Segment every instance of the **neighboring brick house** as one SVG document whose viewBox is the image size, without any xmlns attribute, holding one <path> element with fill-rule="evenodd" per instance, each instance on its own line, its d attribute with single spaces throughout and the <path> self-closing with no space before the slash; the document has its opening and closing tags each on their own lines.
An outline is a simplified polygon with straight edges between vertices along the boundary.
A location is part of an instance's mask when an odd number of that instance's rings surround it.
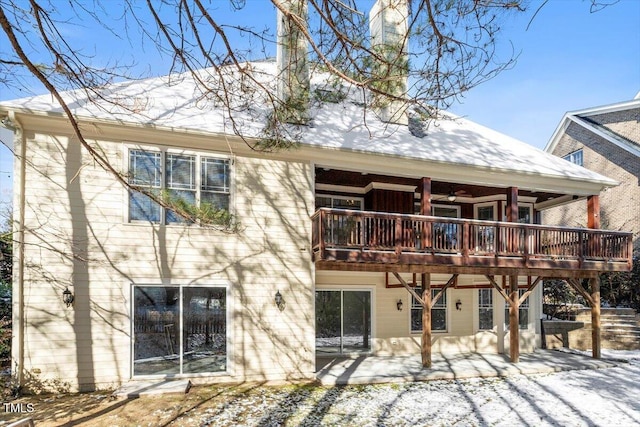
<svg viewBox="0 0 640 427">
<path fill-rule="evenodd" d="M 620 185 L 605 190 L 600 194 L 601 228 L 612 230 L 631 230 L 634 234 L 634 254 L 640 254 L 640 92 L 634 100 L 576 111 L 566 113 L 545 148 L 548 152 L 618 181 Z M 585 227 L 587 222 L 584 213 L 586 206 L 586 200 L 579 200 L 544 211 L 543 224 Z"/>
</svg>

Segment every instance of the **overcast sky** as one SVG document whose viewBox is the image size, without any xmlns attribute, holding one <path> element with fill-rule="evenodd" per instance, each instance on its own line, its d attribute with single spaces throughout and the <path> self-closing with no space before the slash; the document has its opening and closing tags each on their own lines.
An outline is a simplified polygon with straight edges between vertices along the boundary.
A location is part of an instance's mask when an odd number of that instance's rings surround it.
<svg viewBox="0 0 640 427">
<path fill-rule="evenodd" d="M 630 100 L 640 91 L 640 0 L 622 0 L 595 13 L 590 12 L 591 0 L 551 0 L 540 9 L 532 21 L 531 17 L 543 0 L 532 0 L 528 12 L 505 23 L 501 37 L 503 49 L 497 53 L 504 56 L 511 52 L 511 43 L 520 57 L 514 67 L 488 82 L 472 90 L 450 111 L 543 149 L 565 112 Z M 270 22 L 275 23 L 275 12 L 270 4 L 263 0 L 250 0 L 253 12 L 243 18 L 245 24 L 262 28 Z M 0 144 L 0 204 L 10 201 L 11 179 L 11 152 Z M 70 36 L 90 44 L 100 35 L 92 28 L 73 27 Z M 15 94 L 0 86 L 0 100 L 14 98 Z M 229 8 L 220 6 L 215 15 L 222 21 Z M 0 140 L 7 142 L 12 138 L 5 133 L 0 133 Z M 366 10 L 371 0 L 362 0 L 362 10 Z M 151 69 L 159 66 L 149 59 Z M 152 58 L 147 52 L 139 58 Z M 126 44 L 116 49 L 127 49 Z M 616 0 L 599 0 L 612 2 Z"/>
</svg>

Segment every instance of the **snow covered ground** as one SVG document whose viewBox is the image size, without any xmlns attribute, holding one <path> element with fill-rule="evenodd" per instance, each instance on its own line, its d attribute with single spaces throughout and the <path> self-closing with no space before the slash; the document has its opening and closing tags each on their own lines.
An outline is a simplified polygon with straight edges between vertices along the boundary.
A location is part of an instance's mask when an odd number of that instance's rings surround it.
<svg viewBox="0 0 640 427">
<path fill-rule="evenodd" d="M 287 425 L 404 426 L 450 425 L 471 426 L 627 426 L 640 425 L 640 351 L 603 351 L 603 358 L 623 359 L 629 361 L 613 368 L 562 372 L 551 374 L 451 381 L 336 387 L 290 387 L 278 388 L 260 387 L 227 400 L 224 404 L 202 407 L 183 416 L 184 425 L 206 425 L 210 426 L 247 425 L 272 426 Z"/>
</svg>

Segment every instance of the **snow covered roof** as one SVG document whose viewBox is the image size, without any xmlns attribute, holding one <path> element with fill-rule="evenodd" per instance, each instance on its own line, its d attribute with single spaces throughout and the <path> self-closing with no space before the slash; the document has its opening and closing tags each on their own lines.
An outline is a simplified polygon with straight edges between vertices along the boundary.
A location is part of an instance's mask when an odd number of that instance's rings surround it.
<svg viewBox="0 0 640 427">
<path fill-rule="evenodd" d="M 513 138 L 460 117 L 445 113 L 442 118 L 430 122 L 423 137 L 414 136 L 407 126 L 384 123 L 369 108 L 365 110 L 361 90 L 338 85 L 341 92 L 346 92 L 346 98 L 339 102 L 313 103 L 310 113 L 313 122 L 299 133 L 300 144 L 331 150 L 341 150 L 459 166 L 464 166 L 596 183 L 603 187 L 617 185 L 615 181 L 566 161 Z M 79 118 L 111 120 L 124 124 L 141 125 L 222 134 L 234 134 L 234 128 L 245 137 L 261 138 L 271 110 L 267 91 L 260 89 L 262 84 L 274 94 L 275 88 L 275 62 L 265 61 L 248 63 L 253 79 L 239 78 L 236 70 L 236 78 L 227 80 L 232 97 L 230 110 L 220 102 L 222 87 L 216 93 L 216 86 L 221 79 L 211 69 L 199 70 L 199 78 L 207 84 L 208 91 L 203 91 L 203 85 L 189 73 L 154 78 L 111 85 L 101 90 L 100 95 L 113 102 L 92 102 L 84 91 L 70 91 L 63 94 L 74 114 Z M 62 109 L 50 94 L 13 100 L 0 103 L 0 110 L 13 110 L 42 114 L 62 114 Z M 337 87 L 322 73 L 313 73 L 311 79 L 311 91 Z"/>
</svg>

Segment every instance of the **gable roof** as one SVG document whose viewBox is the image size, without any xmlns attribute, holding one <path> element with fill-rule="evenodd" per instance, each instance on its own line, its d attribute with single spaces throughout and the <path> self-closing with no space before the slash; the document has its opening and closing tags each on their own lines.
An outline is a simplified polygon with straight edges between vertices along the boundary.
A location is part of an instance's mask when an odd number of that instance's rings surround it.
<svg viewBox="0 0 640 427">
<path fill-rule="evenodd" d="M 369 109 L 364 108 L 362 91 L 340 85 L 339 90 L 347 93 L 346 99 L 337 103 L 317 103 L 310 109 L 311 124 L 303 128 L 290 127 L 291 134 L 298 133 L 301 145 L 326 150 L 384 156 L 390 158 L 412 160 L 453 167 L 463 166 L 480 170 L 522 175 L 521 183 L 537 176 L 554 179 L 588 182 L 595 187 L 603 188 L 617 185 L 616 181 L 566 161 L 513 138 L 463 118 L 445 112 L 436 120 L 431 121 L 423 138 L 412 135 L 407 126 L 384 123 Z M 245 137 L 260 138 L 270 113 L 265 92 L 251 89 L 252 82 L 233 80 L 231 110 L 225 109 L 210 92 L 203 94 L 198 81 L 189 73 L 179 74 L 111 85 L 101 90 L 100 95 L 106 99 L 117 100 L 120 105 L 91 101 L 84 91 L 71 91 L 62 93 L 72 111 L 80 120 L 117 122 L 123 125 L 151 127 L 176 131 L 195 131 L 218 135 L 232 135 L 236 126 Z M 62 116 L 62 110 L 50 94 L 13 100 L 0 103 L 0 111 L 8 110 L 37 115 Z M 275 62 L 265 61 L 246 64 L 255 80 L 275 91 Z M 324 88 L 334 90 L 336 86 L 328 81 L 326 74 L 314 73 L 311 78 L 311 90 Z M 217 77 L 211 69 L 199 70 L 199 78 L 215 85 Z"/>
<path fill-rule="evenodd" d="M 635 156 L 640 157 L 640 130 L 636 139 L 629 138 L 614 132 L 607 126 L 592 118 L 603 114 L 621 112 L 634 109 L 640 109 L 640 99 L 637 95 L 633 100 L 568 112 L 563 117 L 546 146 L 545 151 L 549 153 L 553 152 L 570 123 L 575 123 Z"/>
</svg>

